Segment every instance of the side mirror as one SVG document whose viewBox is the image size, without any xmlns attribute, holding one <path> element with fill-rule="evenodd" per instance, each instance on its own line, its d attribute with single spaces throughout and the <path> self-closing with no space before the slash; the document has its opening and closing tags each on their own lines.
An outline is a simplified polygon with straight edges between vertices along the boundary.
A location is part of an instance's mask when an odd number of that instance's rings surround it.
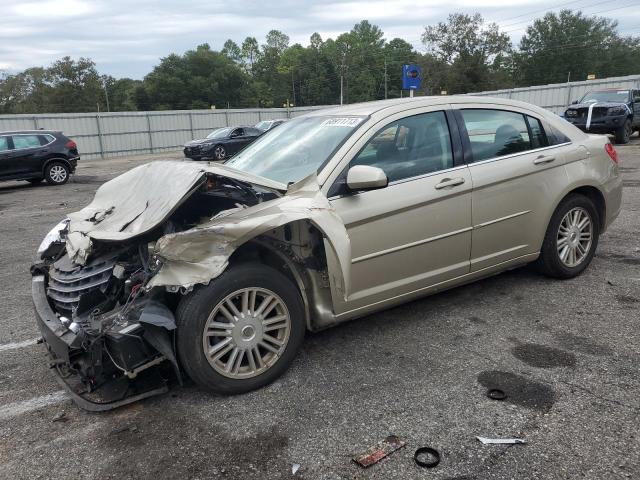
<svg viewBox="0 0 640 480">
<path fill-rule="evenodd" d="M 357 191 L 370 190 L 384 188 L 388 185 L 388 179 L 383 170 L 377 167 L 362 165 L 357 165 L 349 168 L 347 175 L 347 187 L 352 191 Z"/>
<path fill-rule="evenodd" d="M 570 103 L 572 104 L 577 104 L 580 102 L 577 100 L 575 100 Z"/>
</svg>

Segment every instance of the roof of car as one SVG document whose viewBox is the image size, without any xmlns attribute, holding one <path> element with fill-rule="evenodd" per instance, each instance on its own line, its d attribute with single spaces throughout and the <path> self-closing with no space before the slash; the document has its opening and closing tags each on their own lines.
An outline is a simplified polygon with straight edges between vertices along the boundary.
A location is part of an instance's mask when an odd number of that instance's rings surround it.
<svg viewBox="0 0 640 480">
<path fill-rule="evenodd" d="M 59 131 L 51 130 L 17 130 L 15 131 L 0 131 L 0 135 L 5 135 L 26 134 L 51 134 L 60 133 Z"/>
<path fill-rule="evenodd" d="M 407 108 L 408 107 L 414 108 L 418 107 L 454 103 L 479 103 L 509 105 L 521 107 L 525 106 L 529 108 L 533 106 L 524 102 L 502 98 L 480 96 L 455 95 L 451 96 L 430 96 L 374 101 L 370 102 L 358 103 L 318 110 L 308 113 L 304 116 L 346 115 L 357 116 L 367 116 L 387 109 L 391 110 L 401 107 Z"/>
</svg>

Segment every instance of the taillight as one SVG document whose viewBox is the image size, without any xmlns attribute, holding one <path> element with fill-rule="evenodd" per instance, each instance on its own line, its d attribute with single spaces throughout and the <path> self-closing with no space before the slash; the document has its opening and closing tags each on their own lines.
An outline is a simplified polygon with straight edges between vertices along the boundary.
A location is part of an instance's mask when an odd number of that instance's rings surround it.
<svg viewBox="0 0 640 480">
<path fill-rule="evenodd" d="M 605 143 L 605 150 L 613 162 L 617 164 L 618 162 L 618 154 L 614 147 L 611 143 L 607 143 L 606 145 Z"/>
<path fill-rule="evenodd" d="M 77 144 L 73 140 L 69 140 L 65 145 L 65 148 L 70 149 L 75 149 L 77 148 Z"/>
</svg>

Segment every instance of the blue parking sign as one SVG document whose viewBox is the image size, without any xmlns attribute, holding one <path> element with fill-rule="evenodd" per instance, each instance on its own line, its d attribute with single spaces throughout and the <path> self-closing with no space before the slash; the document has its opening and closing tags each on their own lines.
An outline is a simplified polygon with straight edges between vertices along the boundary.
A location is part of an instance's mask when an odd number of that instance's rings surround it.
<svg viewBox="0 0 640 480">
<path fill-rule="evenodd" d="M 410 64 L 404 64 L 402 68 L 403 68 L 402 82 L 402 89 L 409 90 L 417 90 L 421 87 L 422 73 L 420 68 L 418 65 Z"/>
</svg>

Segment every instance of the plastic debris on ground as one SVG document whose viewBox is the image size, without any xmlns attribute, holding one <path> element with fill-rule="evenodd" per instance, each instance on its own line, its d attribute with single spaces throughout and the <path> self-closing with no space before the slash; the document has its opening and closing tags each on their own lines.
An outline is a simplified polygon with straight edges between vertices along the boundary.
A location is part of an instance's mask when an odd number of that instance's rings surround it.
<svg viewBox="0 0 640 480">
<path fill-rule="evenodd" d="M 477 436 L 476 438 L 483 444 L 527 444 L 526 440 L 517 438 L 503 438 L 505 439 L 497 438 L 489 438 Z"/>
<path fill-rule="evenodd" d="M 398 437 L 394 435 L 390 435 L 376 445 L 370 448 L 366 451 L 354 457 L 353 461 L 362 467 L 366 468 L 378 462 L 392 453 L 406 445 L 407 444 Z"/>
</svg>

